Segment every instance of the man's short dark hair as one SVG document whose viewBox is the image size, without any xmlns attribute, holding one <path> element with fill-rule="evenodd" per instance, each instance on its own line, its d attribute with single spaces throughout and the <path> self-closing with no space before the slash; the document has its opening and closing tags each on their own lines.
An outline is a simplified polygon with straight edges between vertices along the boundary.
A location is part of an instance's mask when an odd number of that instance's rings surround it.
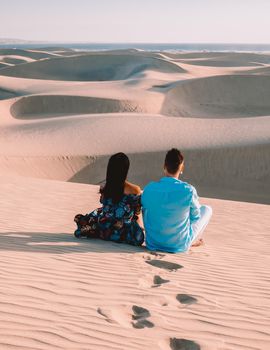
<svg viewBox="0 0 270 350">
<path fill-rule="evenodd" d="M 173 148 L 167 152 L 165 159 L 165 166 L 167 170 L 170 174 L 174 174 L 179 170 L 179 166 L 183 163 L 184 159 L 183 155 L 182 154 L 178 149 L 174 148 Z"/>
</svg>

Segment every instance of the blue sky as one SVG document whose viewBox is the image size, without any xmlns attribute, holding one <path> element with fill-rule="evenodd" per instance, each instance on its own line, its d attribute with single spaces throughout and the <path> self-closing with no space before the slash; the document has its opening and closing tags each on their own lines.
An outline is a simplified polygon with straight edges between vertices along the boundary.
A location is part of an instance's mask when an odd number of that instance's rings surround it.
<svg viewBox="0 0 270 350">
<path fill-rule="evenodd" d="M 31 40 L 39 40 L 77 42 L 143 42 L 182 43 L 187 42 L 208 43 L 212 42 L 247 43 L 270 43 L 270 27 L 269 23 L 270 5 L 270 0 L 135 0 L 49 0 L 0 0 L 0 38 L 15 38 Z"/>
</svg>

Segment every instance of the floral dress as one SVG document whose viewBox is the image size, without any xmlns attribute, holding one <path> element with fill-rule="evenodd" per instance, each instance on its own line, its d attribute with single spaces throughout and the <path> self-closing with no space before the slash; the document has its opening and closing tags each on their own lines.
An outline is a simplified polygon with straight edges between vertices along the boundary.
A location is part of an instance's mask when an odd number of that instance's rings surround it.
<svg viewBox="0 0 270 350">
<path fill-rule="evenodd" d="M 75 216 L 74 220 L 78 227 L 74 233 L 75 237 L 99 238 L 105 240 L 109 240 L 120 243 L 121 242 L 137 246 L 141 246 L 144 241 L 144 232 L 137 222 L 138 216 L 141 210 L 141 196 L 132 194 L 128 195 L 124 194 L 120 202 L 116 204 L 113 203 L 111 199 L 106 199 L 101 195 L 100 201 L 103 206 L 86 215 L 79 214 Z"/>
</svg>

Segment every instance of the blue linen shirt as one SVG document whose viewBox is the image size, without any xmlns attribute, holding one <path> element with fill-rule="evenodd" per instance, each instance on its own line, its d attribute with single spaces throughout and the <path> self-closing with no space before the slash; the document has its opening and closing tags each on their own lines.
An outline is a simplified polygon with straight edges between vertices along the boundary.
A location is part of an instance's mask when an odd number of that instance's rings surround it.
<svg viewBox="0 0 270 350">
<path fill-rule="evenodd" d="M 150 182 L 145 188 L 142 195 L 143 218 L 146 235 L 146 245 L 149 250 L 156 250 L 174 253 L 187 251 L 190 245 L 193 237 L 191 223 L 200 218 L 200 206 L 198 196 L 196 190 L 192 185 L 172 177 L 163 177 L 157 182 Z"/>
</svg>

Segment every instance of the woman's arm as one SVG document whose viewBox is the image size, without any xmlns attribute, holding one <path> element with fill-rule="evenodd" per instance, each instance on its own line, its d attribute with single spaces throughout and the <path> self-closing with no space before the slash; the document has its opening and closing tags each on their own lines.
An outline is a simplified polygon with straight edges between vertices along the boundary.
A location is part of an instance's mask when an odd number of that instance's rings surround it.
<svg viewBox="0 0 270 350">
<path fill-rule="evenodd" d="M 104 196 L 103 191 L 104 193 L 104 187 L 105 186 L 101 185 L 99 190 L 100 196 L 100 203 L 103 204 Z"/>
</svg>

